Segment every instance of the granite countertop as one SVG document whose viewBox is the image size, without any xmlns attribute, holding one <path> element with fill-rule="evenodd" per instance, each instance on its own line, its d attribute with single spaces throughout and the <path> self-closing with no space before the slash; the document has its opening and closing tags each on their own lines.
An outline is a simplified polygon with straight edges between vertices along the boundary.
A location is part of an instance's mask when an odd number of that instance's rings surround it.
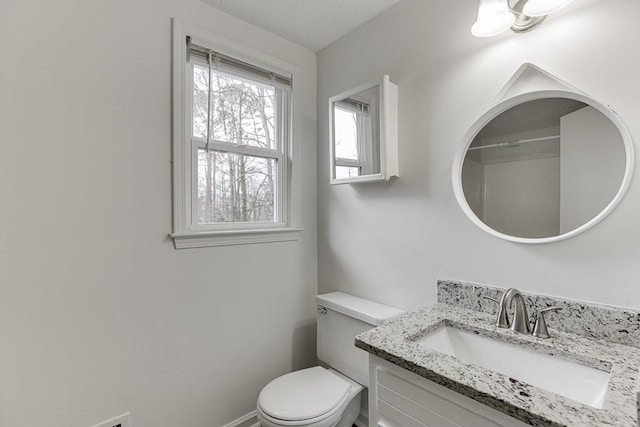
<svg viewBox="0 0 640 427">
<path fill-rule="evenodd" d="M 528 335 L 519 334 L 494 326 L 495 316 L 450 305 L 440 303 L 431 307 L 405 315 L 397 320 L 358 335 L 355 341 L 356 346 L 394 364 L 531 425 L 574 426 L 637 426 L 638 386 L 640 382 L 640 349 L 550 329 L 551 339 L 541 339 Z M 444 325 L 448 325 L 502 341 L 512 343 L 610 373 L 609 388 L 605 396 L 603 408 L 597 409 L 551 392 L 421 346 L 415 341 Z"/>
</svg>

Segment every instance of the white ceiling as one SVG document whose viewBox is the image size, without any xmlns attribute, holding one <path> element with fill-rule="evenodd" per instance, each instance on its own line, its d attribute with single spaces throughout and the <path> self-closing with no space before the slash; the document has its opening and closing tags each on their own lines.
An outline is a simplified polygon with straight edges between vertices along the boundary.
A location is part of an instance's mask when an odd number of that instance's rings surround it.
<svg viewBox="0 0 640 427">
<path fill-rule="evenodd" d="M 205 3 L 284 38 L 304 46 L 316 52 L 358 27 L 389 8 L 400 0 L 200 0 Z"/>
</svg>

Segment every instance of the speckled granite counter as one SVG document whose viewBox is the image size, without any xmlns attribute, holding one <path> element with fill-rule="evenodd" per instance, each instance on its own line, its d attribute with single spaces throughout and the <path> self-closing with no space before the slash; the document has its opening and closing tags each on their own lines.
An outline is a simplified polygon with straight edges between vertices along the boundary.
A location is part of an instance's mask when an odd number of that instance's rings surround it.
<svg viewBox="0 0 640 427">
<path fill-rule="evenodd" d="M 637 426 L 638 386 L 640 382 L 640 349 L 610 342 L 594 340 L 569 333 L 552 330 L 552 338 L 545 340 L 528 335 L 517 334 L 507 329 L 501 329 L 494 326 L 495 316 L 445 304 L 438 304 L 420 311 L 407 314 L 395 321 L 356 336 L 356 346 L 394 364 L 531 425 L 574 426 Z M 430 350 L 415 341 L 444 325 L 451 326 L 506 342 L 513 343 L 547 354 L 611 373 L 609 386 L 602 409 L 596 409 L 548 391 L 466 362 L 451 356 Z"/>
</svg>

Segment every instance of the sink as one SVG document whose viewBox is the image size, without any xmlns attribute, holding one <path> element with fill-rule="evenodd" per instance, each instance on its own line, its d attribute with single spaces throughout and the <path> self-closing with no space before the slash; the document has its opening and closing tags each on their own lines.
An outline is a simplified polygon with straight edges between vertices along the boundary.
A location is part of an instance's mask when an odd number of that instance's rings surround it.
<svg viewBox="0 0 640 427">
<path fill-rule="evenodd" d="M 420 345 L 433 350 L 508 376 L 512 378 L 566 397 L 598 409 L 602 408 L 610 377 L 610 373 L 548 355 L 514 344 L 502 342 L 491 338 L 468 332 L 449 326 L 443 326 L 415 342 Z"/>
</svg>

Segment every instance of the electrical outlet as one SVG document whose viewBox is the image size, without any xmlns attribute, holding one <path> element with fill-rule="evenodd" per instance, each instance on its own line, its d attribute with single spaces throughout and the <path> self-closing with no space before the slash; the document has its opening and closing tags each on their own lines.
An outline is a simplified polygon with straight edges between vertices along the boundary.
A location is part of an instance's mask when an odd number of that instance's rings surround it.
<svg viewBox="0 0 640 427">
<path fill-rule="evenodd" d="M 126 413 L 118 416 L 102 422 L 94 425 L 90 427 L 131 427 L 130 413 Z"/>
</svg>

